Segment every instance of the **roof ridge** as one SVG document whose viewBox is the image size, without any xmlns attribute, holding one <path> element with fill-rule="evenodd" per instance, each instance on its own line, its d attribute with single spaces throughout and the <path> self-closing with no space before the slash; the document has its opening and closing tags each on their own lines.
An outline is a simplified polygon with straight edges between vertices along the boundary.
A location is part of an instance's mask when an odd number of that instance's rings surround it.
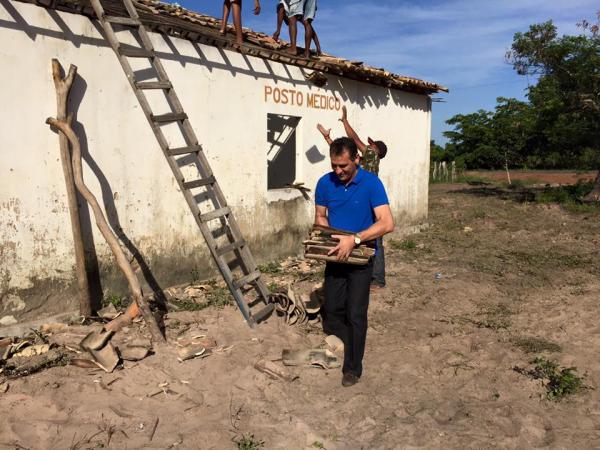
<svg viewBox="0 0 600 450">
<path fill-rule="evenodd" d="M 232 37 L 219 35 L 218 31 L 222 21 L 214 17 L 184 8 L 177 4 L 166 3 L 156 0 L 133 0 L 139 11 L 142 22 L 150 29 L 173 36 L 210 45 L 223 47 L 245 54 L 314 70 L 385 87 L 424 94 L 432 94 L 438 92 L 448 92 L 447 88 L 438 84 L 407 76 L 393 73 L 383 68 L 377 68 L 366 65 L 361 61 L 353 61 L 327 54 L 307 58 L 292 55 L 283 51 L 290 45 L 285 41 L 278 42 L 264 32 L 258 32 L 243 26 L 246 41 L 242 45 L 235 43 Z M 95 17 L 88 0 L 17 0 L 45 7 Z M 106 11 L 113 15 L 129 16 L 121 0 L 103 0 L 103 5 Z"/>
</svg>

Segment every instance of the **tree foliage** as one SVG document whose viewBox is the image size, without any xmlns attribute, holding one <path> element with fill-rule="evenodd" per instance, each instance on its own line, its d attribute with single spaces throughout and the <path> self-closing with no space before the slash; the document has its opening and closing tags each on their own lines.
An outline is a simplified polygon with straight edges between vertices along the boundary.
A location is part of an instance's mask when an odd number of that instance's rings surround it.
<svg viewBox="0 0 600 450">
<path fill-rule="evenodd" d="M 431 140 L 430 143 L 430 153 L 431 161 L 435 161 L 438 162 L 443 161 L 447 159 L 446 156 L 445 151 L 443 147 L 435 143 L 435 140 Z"/>
<path fill-rule="evenodd" d="M 585 21 L 580 22 L 581 34 L 559 36 L 555 25 L 549 21 L 539 24 L 532 25 L 527 32 L 515 34 L 511 48 L 505 57 L 518 74 L 537 77 L 537 83 L 528 89 L 526 103 L 515 99 L 498 98 L 494 111 L 480 110 L 474 113 L 456 115 L 446 122 L 455 129 L 444 133 L 449 140 L 445 150 L 446 155 L 454 157 L 468 168 L 500 169 L 507 163 L 510 167 L 541 168 L 600 169 L 600 36 L 598 24 Z M 600 22 L 600 11 L 596 20 Z"/>
</svg>

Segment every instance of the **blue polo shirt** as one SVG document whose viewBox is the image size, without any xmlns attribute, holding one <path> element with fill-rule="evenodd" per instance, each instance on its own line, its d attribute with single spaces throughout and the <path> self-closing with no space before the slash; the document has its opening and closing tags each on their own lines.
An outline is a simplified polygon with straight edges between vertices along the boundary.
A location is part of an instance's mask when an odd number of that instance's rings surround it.
<svg viewBox="0 0 600 450">
<path fill-rule="evenodd" d="M 377 176 L 359 167 L 355 177 L 348 185 L 344 185 L 333 172 L 326 174 L 320 178 L 316 186 L 315 201 L 317 205 L 326 207 L 328 211 L 329 226 L 351 232 L 358 232 L 366 230 L 375 222 L 374 207 L 390 204 L 382 182 Z"/>
</svg>

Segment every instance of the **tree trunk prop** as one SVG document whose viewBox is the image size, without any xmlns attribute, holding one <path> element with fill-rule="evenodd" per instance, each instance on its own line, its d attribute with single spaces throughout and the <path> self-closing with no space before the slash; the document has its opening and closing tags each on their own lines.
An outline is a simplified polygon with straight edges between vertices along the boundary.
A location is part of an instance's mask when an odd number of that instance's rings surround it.
<svg viewBox="0 0 600 450">
<path fill-rule="evenodd" d="M 599 202 L 600 200 L 600 170 L 599 170 L 596 177 L 592 191 L 584 197 L 584 201 L 589 202 Z"/>
<path fill-rule="evenodd" d="M 93 211 L 96 223 L 100 231 L 107 242 L 116 259 L 118 265 L 124 274 L 128 282 L 130 293 L 135 303 L 141 312 L 154 342 L 158 344 L 164 343 L 165 339 L 152 313 L 148 304 L 144 298 L 140 284 L 125 254 L 119 245 L 118 240 L 114 233 L 109 226 L 95 196 L 86 186 L 83 179 L 80 144 L 68 121 L 48 118 L 46 123 L 57 128 L 66 136 L 72 147 L 72 165 L 75 184 L 78 190 L 89 204 Z M 114 326 L 111 328 L 109 323 L 106 328 L 114 332 Z"/>
<path fill-rule="evenodd" d="M 64 175 L 73 237 L 76 265 L 76 273 L 79 291 L 79 311 L 82 316 L 92 316 L 92 304 L 86 268 L 85 256 L 79 211 L 69 148 L 69 141 L 62 131 L 59 135 L 60 151 L 60 157 Z M 76 66 L 70 65 L 68 74 L 65 78 L 63 69 L 58 59 L 52 59 L 52 74 L 56 91 L 57 109 L 57 119 L 62 121 L 69 120 L 67 116 L 67 105 L 69 93 L 77 70 Z"/>
</svg>

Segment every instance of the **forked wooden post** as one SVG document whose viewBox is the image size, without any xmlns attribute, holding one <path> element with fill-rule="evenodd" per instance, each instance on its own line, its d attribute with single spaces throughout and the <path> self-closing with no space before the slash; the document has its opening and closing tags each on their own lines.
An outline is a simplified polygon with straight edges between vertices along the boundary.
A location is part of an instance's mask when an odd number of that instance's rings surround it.
<svg viewBox="0 0 600 450">
<path fill-rule="evenodd" d="M 84 182 L 83 177 L 81 157 L 81 152 L 79 140 L 73 131 L 68 120 L 57 120 L 53 118 L 48 118 L 46 123 L 55 127 L 63 133 L 67 138 L 71 145 L 72 151 L 72 167 L 75 185 L 92 209 L 97 226 L 114 254 L 117 263 L 127 279 L 131 296 L 141 311 L 147 326 L 152 336 L 153 341 L 158 344 L 165 343 L 165 339 L 150 308 L 143 295 L 140 283 L 127 258 L 120 246 L 117 238 L 109 225 L 95 196 L 87 187 Z"/>
<path fill-rule="evenodd" d="M 69 148 L 69 141 L 61 131 L 59 135 L 60 151 L 60 157 L 65 180 L 68 204 L 73 238 L 76 264 L 76 274 L 79 292 L 79 311 L 82 316 L 92 316 L 92 304 L 86 267 L 85 256 L 79 211 Z M 67 109 L 68 98 L 77 70 L 76 66 L 70 65 L 68 74 L 65 78 L 63 69 L 58 59 L 52 59 L 52 74 L 56 91 L 57 109 L 57 120 L 68 120 Z"/>
</svg>

